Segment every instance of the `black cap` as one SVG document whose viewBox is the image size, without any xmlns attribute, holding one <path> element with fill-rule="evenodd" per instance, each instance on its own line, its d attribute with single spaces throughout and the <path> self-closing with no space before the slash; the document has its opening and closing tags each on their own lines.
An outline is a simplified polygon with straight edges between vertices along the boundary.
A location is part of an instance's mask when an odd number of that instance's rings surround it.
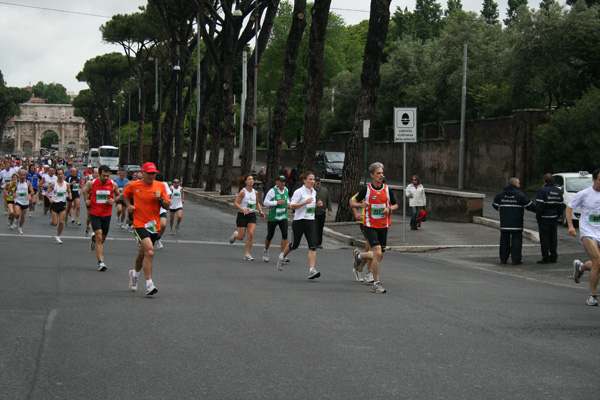
<svg viewBox="0 0 600 400">
<path fill-rule="evenodd" d="M 279 175 L 277 179 L 277 181 L 287 181 L 287 178 L 285 176 L 281 175 Z"/>
</svg>

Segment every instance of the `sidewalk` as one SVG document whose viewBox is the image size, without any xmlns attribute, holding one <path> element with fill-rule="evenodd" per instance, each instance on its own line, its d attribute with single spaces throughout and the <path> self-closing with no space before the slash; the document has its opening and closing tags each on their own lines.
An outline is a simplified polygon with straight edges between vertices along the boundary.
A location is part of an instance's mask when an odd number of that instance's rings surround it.
<svg viewBox="0 0 600 400">
<path fill-rule="evenodd" d="M 388 231 L 388 249 L 401 252 L 424 252 L 434 250 L 453 248 L 498 248 L 500 235 L 497 221 L 484 218 L 477 218 L 475 223 L 457 223 L 429 220 L 423 223 L 421 229 L 414 231 L 410 231 L 408 211 L 406 222 L 406 234 L 404 234 L 402 212 L 401 207 L 392 216 L 392 226 Z M 325 234 L 351 246 L 364 246 L 365 242 L 357 223 L 351 222 L 335 223 L 334 219 L 338 205 L 334 202 L 332 216 L 327 218 L 324 233 Z M 222 196 L 217 192 L 206 192 L 202 189 L 190 188 L 184 188 L 185 194 L 188 199 L 211 202 L 220 207 L 230 208 L 234 212 L 233 203 L 236 195 Z M 536 232 L 525 230 L 523 244 L 525 246 L 538 246 L 539 240 Z M 402 241 L 406 236 L 406 242 Z"/>
</svg>

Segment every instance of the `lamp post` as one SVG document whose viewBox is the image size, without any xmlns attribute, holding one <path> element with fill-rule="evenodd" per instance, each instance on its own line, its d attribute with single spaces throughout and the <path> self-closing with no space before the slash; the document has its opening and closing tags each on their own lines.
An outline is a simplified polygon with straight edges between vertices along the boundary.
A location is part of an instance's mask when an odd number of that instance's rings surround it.
<svg viewBox="0 0 600 400">
<path fill-rule="evenodd" d="M 254 15 L 255 29 L 255 47 L 254 51 L 255 55 L 254 72 L 254 92 L 253 111 L 254 119 L 252 123 L 253 129 L 253 142 L 252 165 L 252 172 L 254 173 L 256 170 L 256 154 L 257 132 L 257 95 L 258 73 L 258 42 L 259 20 L 260 15 L 256 12 Z"/>
</svg>

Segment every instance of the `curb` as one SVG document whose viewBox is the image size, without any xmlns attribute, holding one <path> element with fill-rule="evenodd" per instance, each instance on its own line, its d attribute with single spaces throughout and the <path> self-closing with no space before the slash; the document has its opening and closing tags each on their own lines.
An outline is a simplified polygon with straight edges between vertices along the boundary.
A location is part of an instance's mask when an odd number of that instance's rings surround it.
<svg viewBox="0 0 600 400">
<path fill-rule="evenodd" d="M 500 230 L 500 222 L 498 221 L 487 218 L 475 216 L 473 218 L 473 222 L 478 224 L 490 227 Z M 536 243 L 540 243 L 539 234 L 538 232 L 533 231 L 529 229 L 523 229 L 523 237 Z"/>
</svg>

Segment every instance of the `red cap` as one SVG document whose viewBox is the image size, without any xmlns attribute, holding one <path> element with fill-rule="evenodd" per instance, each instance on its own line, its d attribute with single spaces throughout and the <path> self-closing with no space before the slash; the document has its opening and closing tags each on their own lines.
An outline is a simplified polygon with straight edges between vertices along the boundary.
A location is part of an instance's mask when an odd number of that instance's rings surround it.
<svg viewBox="0 0 600 400">
<path fill-rule="evenodd" d="M 141 170 L 148 173 L 152 173 L 156 172 L 157 173 L 159 172 L 156 167 L 154 163 L 150 162 L 144 163 Z"/>
</svg>

